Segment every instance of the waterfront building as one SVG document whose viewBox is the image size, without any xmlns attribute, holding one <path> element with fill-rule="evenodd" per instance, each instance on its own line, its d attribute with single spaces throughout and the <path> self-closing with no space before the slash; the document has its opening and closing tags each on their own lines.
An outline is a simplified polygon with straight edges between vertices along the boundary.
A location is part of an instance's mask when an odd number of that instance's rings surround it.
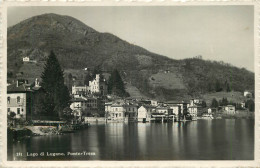
<svg viewBox="0 0 260 168">
<path fill-rule="evenodd" d="M 150 122 L 151 118 L 152 111 L 152 107 L 150 106 L 144 105 L 138 108 L 138 116 L 137 118 L 138 122 Z"/>
<path fill-rule="evenodd" d="M 71 101 L 71 103 L 70 107 L 73 111 L 77 111 L 75 113 L 82 115 L 88 115 L 92 114 L 92 113 L 97 111 L 97 98 L 91 97 L 87 97 L 82 96 L 78 97 L 74 97 Z"/>
<path fill-rule="evenodd" d="M 105 103 L 105 111 L 106 115 L 105 115 L 108 120 L 117 121 L 136 121 L 137 119 L 138 106 L 137 104 L 122 102 L 123 101 L 118 101 L 113 103 L 111 102 Z"/>
<path fill-rule="evenodd" d="M 124 105 L 125 110 L 125 114 L 126 120 L 131 121 L 137 121 L 138 107 L 138 105 L 136 104 L 128 103 Z"/>
<path fill-rule="evenodd" d="M 192 105 L 194 106 L 189 106 L 188 109 L 189 114 L 191 115 L 193 119 L 196 119 L 198 115 L 199 111 L 201 108 L 200 106 Z"/>
<path fill-rule="evenodd" d="M 125 115 L 126 109 L 125 109 L 123 104 L 114 104 L 112 105 L 111 106 L 111 112 L 110 114 L 111 120 L 121 121 L 125 121 Z"/>
<path fill-rule="evenodd" d="M 179 102 L 181 101 L 169 101 L 164 104 L 170 107 L 173 106 L 179 106 L 180 110 L 179 108 L 180 111 L 178 111 L 178 116 L 180 114 L 181 115 L 186 114 L 188 111 L 188 105 L 189 105 L 187 102 L 183 101 Z"/>
<path fill-rule="evenodd" d="M 178 117 L 178 116 L 181 112 L 181 106 L 180 105 L 172 104 L 168 106 L 169 108 L 170 109 L 171 109 L 173 114 L 177 117 Z"/>
<path fill-rule="evenodd" d="M 40 92 L 41 88 L 41 87 L 37 78 L 36 79 L 34 85 L 28 83 L 28 80 L 18 80 L 14 83 L 7 86 L 7 111 L 9 115 L 11 111 L 12 112 L 13 112 L 17 115 L 14 117 L 19 118 L 29 119 L 28 118 L 29 116 L 32 117 L 31 114 L 32 116 L 35 107 L 34 106 L 35 103 L 37 103 L 38 93 Z"/>
<path fill-rule="evenodd" d="M 235 114 L 235 106 L 233 105 L 226 105 L 228 106 L 224 106 L 224 111 L 226 114 L 233 115 Z"/>
</svg>

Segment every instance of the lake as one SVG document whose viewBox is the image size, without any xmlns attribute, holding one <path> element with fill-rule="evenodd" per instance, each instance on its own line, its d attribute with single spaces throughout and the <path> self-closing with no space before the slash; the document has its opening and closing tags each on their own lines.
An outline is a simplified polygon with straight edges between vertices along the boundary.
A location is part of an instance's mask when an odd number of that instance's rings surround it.
<svg viewBox="0 0 260 168">
<path fill-rule="evenodd" d="M 254 160 L 254 120 L 242 119 L 220 119 L 218 120 L 201 120 L 182 123 L 115 123 L 91 124 L 91 126 L 83 130 L 80 130 L 74 133 L 70 133 L 62 135 L 40 136 L 36 136 L 16 142 L 8 141 L 8 160 Z"/>
</svg>

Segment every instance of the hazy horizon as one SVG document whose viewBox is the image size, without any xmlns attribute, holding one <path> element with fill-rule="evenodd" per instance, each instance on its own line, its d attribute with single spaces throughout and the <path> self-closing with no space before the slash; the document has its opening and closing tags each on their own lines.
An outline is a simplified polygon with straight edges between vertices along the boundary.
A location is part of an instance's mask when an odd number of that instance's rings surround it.
<svg viewBox="0 0 260 168">
<path fill-rule="evenodd" d="M 52 13 L 71 16 L 81 21 L 90 27 L 100 32 L 109 32 L 130 43 L 137 45 L 155 53 L 166 56 L 173 59 L 180 59 L 191 58 L 200 54 L 206 60 L 211 60 L 222 61 L 241 68 L 243 67 L 254 72 L 254 10 L 253 6 L 183 6 L 137 7 L 94 7 L 8 7 L 8 27 L 12 26 L 24 20 L 37 15 L 48 13 Z"/>
</svg>

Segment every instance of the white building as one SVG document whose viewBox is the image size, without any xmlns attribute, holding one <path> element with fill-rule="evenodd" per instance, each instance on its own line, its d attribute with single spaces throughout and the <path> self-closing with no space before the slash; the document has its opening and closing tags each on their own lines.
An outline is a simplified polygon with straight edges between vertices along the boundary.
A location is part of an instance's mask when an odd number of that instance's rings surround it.
<svg viewBox="0 0 260 168">
<path fill-rule="evenodd" d="M 97 99 L 95 98 L 90 97 L 86 97 L 80 96 L 81 97 L 76 97 L 72 99 L 72 103 L 71 103 L 70 107 L 73 111 L 77 111 L 81 115 L 85 114 L 89 112 L 90 113 L 93 111 L 91 110 L 96 110 L 97 108 Z"/>
<path fill-rule="evenodd" d="M 138 122 L 150 122 L 151 118 L 152 108 L 148 106 L 142 106 L 138 108 L 138 116 L 137 118 Z"/>
<path fill-rule="evenodd" d="M 198 109 L 199 107 L 195 105 L 191 106 L 189 106 L 188 109 L 189 114 L 191 115 L 193 119 L 196 119 L 198 114 Z"/>
<path fill-rule="evenodd" d="M 72 86 L 72 94 L 75 95 L 86 95 L 90 93 L 91 93 L 90 87 L 89 87 L 85 85 L 86 86 Z"/>
<path fill-rule="evenodd" d="M 102 95 L 106 95 L 107 93 L 107 86 L 105 80 L 106 79 L 102 80 L 101 81 L 100 74 L 96 74 L 96 78 L 94 80 L 90 81 L 89 80 L 89 85 L 91 93 L 100 93 Z"/>
<path fill-rule="evenodd" d="M 169 109 L 172 109 L 173 114 L 175 114 L 175 116 L 178 116 L 180 111 L 181 110 L 179 105 L 169 105 Z"/>
<path fill-rule="evenodd" d="M 23 62 L 30 62 L 30 58 L 28 57 L 23 57 Z"/>
<path fill-rule="evenodd" d="M 105 103 L 105 107 L 106 117 L 108 120 L 117 121 L 136 121 L 137 119 L 138 106 L 134 104 L 133 104 L 118 102 L 114 103 L 110 102 L 109 103 Z"/>
<path fill-rule="evenodd" d="M 235 113 L 235 106 L 231 105 L 228 105 L 224 107 L 225 113 L 227 114 L 234 115 Z"/>
<path fill-rule="evenodd" d="M 101 80 L 100 76 L 101 75 L 97 74 L 95 79 L 91 81 L 89 81 L 89 86 L 72 86 L 72 94 L 75 95 L 84 95 L 96 93 L 100 93 L 102 95 L 106 95 L 107 93 L 107 85 L 105 81 L 106 80 Z"/>
<path fill-rule="evenodd" d="M 244 97 L 252 97 L 252 93 L 248 91 L 244 91 Z"/>
<path fill-rule="evenodd" d="M 199 99 L 191 99 L 190 102 L 189 106 L 191 106 L 200 105 L 202 101 Z"/>
</svg>

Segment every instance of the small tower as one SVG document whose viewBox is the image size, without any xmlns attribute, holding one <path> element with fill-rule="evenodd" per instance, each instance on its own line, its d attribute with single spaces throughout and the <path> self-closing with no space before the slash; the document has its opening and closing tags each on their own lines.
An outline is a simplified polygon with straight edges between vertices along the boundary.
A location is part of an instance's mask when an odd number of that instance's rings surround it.
<svg viewBox="0 0 260 168">
<path fill-rule="evenodd" d="M 39 82 L 39 81 L 36 77 L 35 82 L 35 87 L 40 87 Z"/>
<path fill-rule="evenodd" d="M 96 74 L 96 81 L 99 81 L 100 79 L 100 74 Z"/>
</svg>

